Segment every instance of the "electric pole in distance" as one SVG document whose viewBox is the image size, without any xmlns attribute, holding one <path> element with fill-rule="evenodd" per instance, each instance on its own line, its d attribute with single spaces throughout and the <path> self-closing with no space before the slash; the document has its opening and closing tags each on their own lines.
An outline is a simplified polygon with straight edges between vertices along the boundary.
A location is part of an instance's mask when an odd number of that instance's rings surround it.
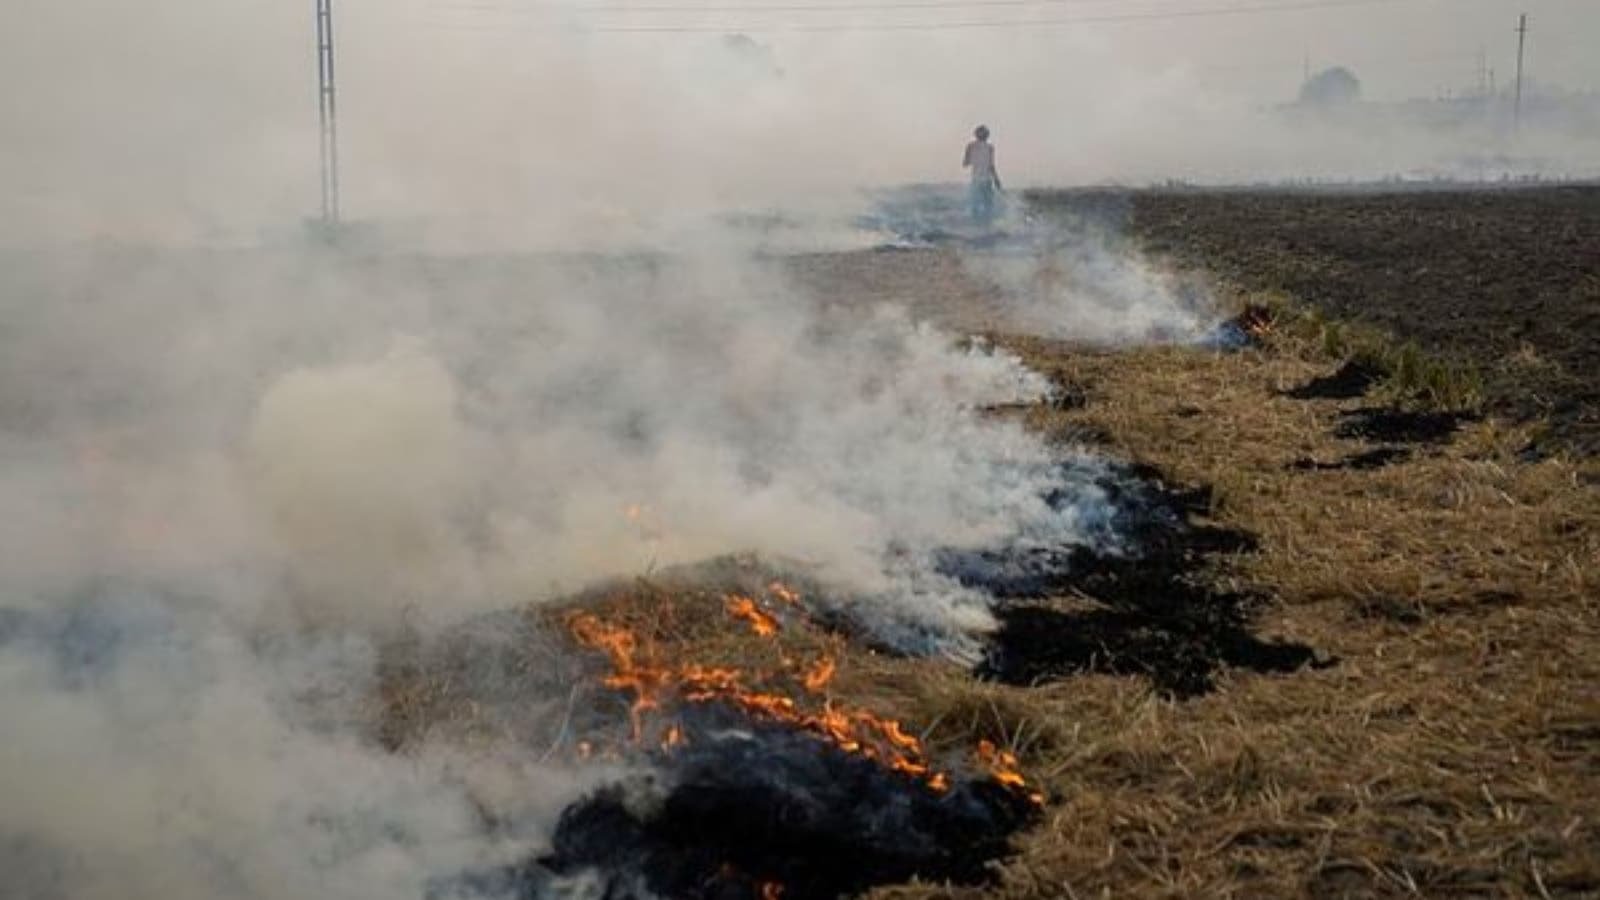
<svg viewBox="0 0 1600 900">
<path fill-rule="evenodd" d="M 1522 99 L 1523 71 L 1523 63 L 1525 39 L 1527 31 L 1527 13 L 1522 13 L 1519 18 L 1519 24 L 1517 28 L 1518 40 L 1513 116 L 1514 131 L 1520 129 L 1520 110 Z"/>
<path fill-rule="evenodd" d="M 321 206 L 322 222 L 325 227 L 337 226 L 340 218 L 337 100 L 332 9 L 332 0 L 316 0 L 316 22 L 321 170 Z"/>
</svg>

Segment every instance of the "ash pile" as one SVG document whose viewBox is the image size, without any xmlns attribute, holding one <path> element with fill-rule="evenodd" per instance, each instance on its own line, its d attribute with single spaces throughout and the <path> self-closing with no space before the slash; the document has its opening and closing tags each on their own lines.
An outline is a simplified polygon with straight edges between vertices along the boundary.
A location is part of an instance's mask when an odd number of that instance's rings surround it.
<svg viewBox="0 0 1600 900">
<path fill-rule="evenodd" d="M 652 769 L 598 791 L 563 813 L 549 853 L 502 877 L 523 898 L 560 896 L 578 883 L 616 900 L 658 898 L 833 898 L 915 878 L 971 884 L 987 878 L 987 864 L 1007 853 L 1010 835 L 1034 819 L 1037 809 L 1028 799 L 989 777 L 962 777 L 941 788 L 790 726 L 751 721 L 744 713 L 723 705 L 703 705 L 683 716 L 683 746 L 649 753 Z"/>
</svg>

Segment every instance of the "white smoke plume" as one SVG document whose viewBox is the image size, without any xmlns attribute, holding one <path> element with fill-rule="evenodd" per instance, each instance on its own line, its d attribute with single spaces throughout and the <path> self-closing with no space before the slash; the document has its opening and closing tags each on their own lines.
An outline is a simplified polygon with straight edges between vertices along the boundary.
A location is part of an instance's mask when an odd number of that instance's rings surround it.
<svg viewBox="0 0 1600 900">
<path fill-rule="evenodd" d="M 1185 180 L 1241 182 L 1447 174 L 1494 178 L 1507 174 L 1593 175 L 1599 131 L 1592 101 L 1559 110 L 1534 83 L 1595 90 L 1600 74 L 1581 40 L 1600 22 L 1589 0 L 1534 2 L 1526 118 L 1519 134 L 1503 128 L 1504 105 L 1450 128 L 1399 112 L 1339 121 L 1276 114 L 1300 89 L 1303 52 L 1354 67 L 1373 100 L 1397 101 L 1480 78 L 1479 47 L 1509 89 L 1512 13 L 1493 0 L 1396 4 L 1375 21 L 1356 8 L 1080 27 L 811 32 L 759 27 L 945 21 L 975 12 L 713 16 L 586 13 L 579 0 L 340 0 L 337 7 L 346 210 L 465 247 L 585 246 L 630 235 L 659 241 L 711 211 L 779 205 L 837 211 L 857 187 L 959 179 L 960 147 L 979 120 L 992 126 L 1010 185 Z M 251 242 L 263 228 L 284 228 L 316 205 L 315 73 L 308 11 L 302 6 L 244 0 L 226 6 L 181 0 L 154 13 L 107 0 L 58 5 L 29 0 L 0 38 L 0 191 L 11 211 L 0 219 L 0 243 L 80 235 Z M 655 23 L 707 31 L 616 33 L 596 29 Z M 1117 11 L 1122 3 L 1067 4 L 1066 18 Z M 729 42 L 719 26 L 752 28 L 749 42 Z M 1172 3 L 1150 2 L 1145 12 L 1174 12 Z"/>
<path fill-rule="evenodd" d="M 340 3 L 346 206 L 371 254 L 305 247 L 302 217 L 318 203 L 309 9 L 272 2 L 131 4 L 21 2 L 0 34 L 0 387 L 0 871 L 0 898 L 416 897 L 430 881 L 537 851 L 555 814 L 586 782 L 518 748 L 427 746 L 398 757 L 370 733 L 376 657 L 385 640 L 556 597 L 602 578 L 744 549 L 800 561 L 861 621 L 894 637 L 958 651 L 989 622 L 983 602 L 929 566 L 936 550 L 1017 541 L 1112 540 L 1088 458 L 1069 464 L 1020 428 L 983 419 L 978 407 L 1039 396 L 1049 387 L 1007 356 L 968 346 L 904 313 L 830 296 L 825 310 L 745 249 L 764 243 L 708 224 L 729 210 L 781 210 L 801 225 L 777 235 L 802 247 L 861 240 L 847 225 L 863 186 L 958 178 L 957 150 L 977 120 L 994 126 L 1008 183 L 1386 170 L 1433 154 L 1426 140 L 1349 141 L 1324 151 L 1223 96 L 1195 93 L 1186 67 L 1128 62 L 1115 39 L 1073 30 L 1032 34 L 790 35 L 728 45 L 719 34 L 670 39 L 582 31 L 461 33 L 435 2 Z M 1110 248 L 1083 258 L 1061 249 L 1066 278 L 1030 295 L 1039 266 L 969 256 L 971 270 L 1020 298 L 1021 327 L 1118 343 L 1194 329 L 1155 276 Z M 1548 150 L 1562 159 L 1593 145 L 1580 133 Z M 582 251 L 565 257 L 510 254 L 531 248 Z"/>
<path fill-rule="evenodd" d="M 198 609 L 174 609 L 172 600 L 108 585 L 70 608 L 13 624 L 0 653 L 8 737 L 0 751 L 0 855 L 7 872 L 1 895 L 20 898 L 239 897 L 336 896 L 386 898 L 416 895 L 429 873 L 491 861 L 495 847 L 483 837 L 466 794 L 443 757 L 403 758 L 382 755 L 355 732 L 307 720 L 292 690 L 339 688 L 356 695 L 366 686 L 361 643 L 349 640 L 266 649 Z M 553 786 L 524 783 L 523 791 Z"/>
<path fill-rule="evenodd" d="M 1053 218 L 1021 223 L 1023 238 L 982 252 L 962 253 L 964 268 L 1003 299 L 1006 326 L 1024 332 L 1086 344 L 1114 346 L 1159 343 L 1190 344 L 1217 339 L 1222 313 L 1208 289 L 1196 276 L 1175 272 L 1152 261 L 1123 233 L 1119 223 L 1091 220 L 1060 221 Z"/>
<path fill-rule="evenodd" d="M 890 307 L 821 306 L 785 281 L 778 262 L 742 262 L 724 255 L 452 258 L 300 252 L 88 249 L 7 258 L 3 379 L 4 618 L 0 628 L 0 716 L 17 728 L 0 757 L 0 841 L 17 896 L 414 896 L 416 885 L 537 850 L 553 815 L 584 783 L 570 774 L 530 764 L 534 749 L 498 747 L 487 756 L 436 745 L 396 758 L 371 733 L 375 647 L 411 628 L 430 633 L 486 613 L 556 598 L 600 579 L 745 550 L 802 564 L 855 620 L 913 648 L 961 651 L 989 622 L 984 600 L 933 569 L 939 548 L 1108 539 L 1089 460 L 1070 471 L 1033 435 L 982 417 L 979 407 L 1039 397 L 1051 388 L 1008 356 L 955 338 Z M 515 834 L 488 831 L 475 813 L 481 804 L 517 809 Z M 1045 493 L 1076 490 L 1076 504 L 1052 510 Z"/>
</svg>

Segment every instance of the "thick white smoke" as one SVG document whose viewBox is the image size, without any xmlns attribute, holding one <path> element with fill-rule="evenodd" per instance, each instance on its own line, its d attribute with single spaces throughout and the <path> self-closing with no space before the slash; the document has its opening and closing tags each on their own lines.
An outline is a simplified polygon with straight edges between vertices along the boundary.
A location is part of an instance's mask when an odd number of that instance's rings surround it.
<svg viewBox="0 0 1600 900">
<path fill-rule="evenodd" d="M 538 748 L 497 747 L 487 756 L 432 745 L 401 759 L 378 747 L 370 728 L 375 648 L 408 628 L 434 629 L 573 591 L 598 579 L 750 550 L 802 565 L 856 621 L 910 647 L 961 651 L 989 622 L 983 599 L 933 570 L 939 548 L 1104 538 L 1105 510 L 1083 467 L 1068 475 L 1035 436 L 982 417 L 979 407 L 1041 396 L 1050 387 L 1007 355 L 962 342 L 891 307 L 824 304 L 787 284 L 779 262 L 743 262 L 714 251 L 679 257 L 362 257 L 316 252 L 87 249 L 7 259 L 1 439 L 8 461 L 0 486 L 6 535 L 0 582 L 0 715 L 18 729 L 0 755 L 0 843 L 20 896 L 409 896 L 424 882 L 535 850 L 555 811 L 582 786 L 573 776 L 529 764 Z M 515 837 L 487 831 L 474 811 L 483 803 L 520 810 Z M 1052 510 L 1042 495 L 1065 488 L 1077 504 Z"/>
<path fill-rule="evenodd" d="M 844 593 L 877 595 L 906 590 L 885 559 L 1004 540 L 1046 518 L 1073 532 L 1040 498 L 1055 484 L 1046 448 L 1016 428 L 980 421 L 976 407 L 1042 396 L 1049 387 L 1006 356 L 953 347 L 952 337 L 890 309 L 839 310 L 823 319 L 804 296 L 784 289 L 777 271 L 713 260 L 606 262 L 603 273 L 547 273 L 548 283 L 524 287 L 511 272 L 458 284 L 447 277 L 428 321 L 410 322 L 417 336 L 379 357 L 293 371 L 268 389 L 250 431 L 251 480 L 304 587 L 329 597 L 320 607 L 349 603 L 403 604 L 451 616 L 575 589 L 599 579 L 746 549 L 811 564 Z M 961 598 L 947 585 L 892 614 L 953 633 L 935 607 Z M 981 604 L 971 604 L 962 624 L 982 624 Z"/>
<path fill-rule="evenodd" d="M 371 735 L 375 649 L 405 628 L 432 629 L 563 594 L 597 579 L 744 549 L 800 561 L 862 622 L 896 638 L 959 651 L 988 621 L 982 601 L 929 567 L 939 547 L 1109 538 L 1090 460 L 1067 469 L 1032 435 L 978 416 L 977 407 L 1037 396 L 1048 387 L 1009 357 L 969 347 L 905 314 L 830 295 L 826 309 L 706 222 L 733 208 L 791 212 L 801 244 L 836 240 L 864 185 L 953 178 L 967 130 L 980 119 L 994 125 L 1008 182 L 1248 174 L 1306 151 L 1306 139 L 1269 129 L 1240 103 L 1196 96 L 1182 67 L 1127 64 L 1113 40 L 1083 32 L 928 36 L 890 45 L 882 35 L 803 35 L 751 44 L 564 32 L 449 35 L 434 3 L 340 3 L 346 208 L 374 236 L 370 256 L 301 246 L 301 217 L 316 206 L 315 118 L 308 8 L 265 1 L 160 4 L 22 2 L 0 37 L 0 200 L 0 352 L 0 860 L 0 897 L 265 898 L 417 896 L 429 880 L 532 852 L 580 778 L 536 764 L 528 748 L 427 746 L 396 757 Z M 974 255 L 968 269 L 1015 298 L 1018 327 L 1112 342 L 1188 333 L 1197 323 L 1155 276 L 1114 250 L 1050 249 L 1066 271 Z M 1424 152 L 1400 140 L 1338 146 L 1315 161 L 1381 171 Z M 532 247 L 587 251 L 563 258 L 489 254 Z"/>
<path fill-rule="evenodd" d="M 1427 96 L 1481 77 L 1475 52 L 1482 44 L 1507 87 L 1512 14 L 1491 0 L 1399 4 L 1372 27 L 1360 8 L 1078 27 L 810 33 L 757 26 L 959 20 L 973 10 L 864 15 L 599 15 L 581 1 L 342 0 L 337 6 L 346 207 L 351 216 L 415 229 L 458 246 L 593 246 L 632 232 L 658 239 L 713 211 L 775 205 L 833 210 L 859 186 L 957 179 L 962 142 L 979 120 L 992 125 L 1010 184 L 1371 178 L 1442 173 L 1473 177 L 1536 172 L 1593 176 L 1599 133 L 1591 102 L 1563 107 L 1530 99 L 1520 134 L 1506 129 L 1504 102 L 1483 116 L 1391 111 L 1339 120 L 1278 115 L 1300 87 L 1302 51 L 1355 67 L 1373 99 Z M 262 0 L 169 3 L 156 13 L 104 0 L 61 5 L 29 0 L 0 37 L 0 191 L 13 211 L 0 218 L 0 243 L 84 235 L 253 241 L 262 228 L 287 228 L 317 204 L 314 64 L 308 9 Z M 1594 88 L 1593 56 L 1564 36 L 1592 32 L 1597 12 L 1588 0 L 1539 0 L 1528 64 L 1541 83 Z M 748 24 L 751 40 L 731 43 L 719 32 L 611 33 L 597 27 Z M 1101 2 L 1056 9 L 1048 19 L 1115 12 L 1123 4 Z M 1413 73 L 1406 58 L 1442 50 L 1457 56 Z M 1229 80 L 1207 77 L 1207 66 L 1242 66 Z M 1171 3 L 1140 4 L 1145 12 L 1173 12 Z"/>
<path fill-rule="evenodd" d="M 8 737 L 0 751 L 0 858 L 7 872 L 1 896 L 22 898 L 171 898 L 336 896 L 382 898 L 416 896 L 428 873 L 488 862 L 494 851 L 443 756 L 406 759 L 380 754 L 357 733 L 308 721 L 294 688 L 347 690 L 346 705 L 368 684 L 361 643 L 351 641 L 268 650 L 205 612 L 132 587 L 106 585 L 70 607 L 13 621 L 0 652 Z"/>
<path fill-rule="evenodd" d="M 1021 240 L 982 252 L 965 252 L 961 256 L 965 270 L 1001 297 L 1006 328 L 1081 343 L 1113 346 L 1158 343 L 1192 344 L 1214 338 L 1222 315 L 1206 286 L 1152 262 L 1109 222 L 1040 222 L 1025 230 Z"/>
</svg>

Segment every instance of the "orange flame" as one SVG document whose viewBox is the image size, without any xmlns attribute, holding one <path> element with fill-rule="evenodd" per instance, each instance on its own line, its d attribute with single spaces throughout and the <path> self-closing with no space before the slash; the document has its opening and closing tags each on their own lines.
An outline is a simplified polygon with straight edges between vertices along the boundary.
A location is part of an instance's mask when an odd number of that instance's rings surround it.
<svg viewBox="0 0 1600 900">
<path fill-rule="evenodd" d="M 783 884 L 776 882 L 762 882 L 759 887 L 759 893 L 761 900 L 781 900 L 785 890 Z"/>
<path fill-rule="evenodd" d="M 633 741 L 643 740 L 646 715 L 667 706 L 669 700 L 690 703 L 721 702 L 735 707 L 755 719 L 786 724 L 813 734 L 846 753 L 857 754 L 922 782 L 931 790 L 942 793 L 950 788 L 950 776 L 932 767 L 921 739 L 907 732 L 898 721 L 825 700 L 820 710 L 810 711 L 785 694 L 754 688 L 773 674 L 747 673 L 737 669 L 689 663 L 670 665 L 661 662 L 654 647 L 641 642 L 631 630 L 583 612 L 568 620 L 570 631 L 580 644 L 606 654 L 613 670 L 601 682 L 611 688 L 632 693 L 629 715 Z M 977 748 L 977 758 L 998 783 L 1018 793 L 1028 790 L 1014 754 L 984 740 Z M 822 694 L 838 668 L 834 657 L 824 656 L 801 668 L 786 662 L 786 678 L 812 696 Z M 756 633 L 767 637 L 777 632 L 777 620 L 747 597 L 729 595 L 726 607 L 730 615 L 748 623 Z M 672 723 L 665 730 L 659 744 L 666 750 L 683 744 L 687 739 L 680 725 Z M 1043 800 L 1031 790 L 1027 795 L 1037 803 Z"/>
<path fill-rule="evenodd" d="M 668 682 L 669 673 L 652 667 L 643 667 L 636 664 L 634 658 L 638 648 L 633 633 L 624 628 L 608 624 L 593 616 L 580 614 L 570 621 L 569 626 L 575 638 L 584 645 L 607 653 L 613 668 L 613 673 L 605 678 L 602 683 L 615 689 L 632 691 L 635 699 L 630 709 L 630 717 L 634 741 L 640 740 L 643 733 L 643 715 L 658 706 L 658 695 Z"/>
<path fill-rule="evenodd" d="M 1043 803 L 1043 794 L 1028 788 L 1026 780 L 1019 771 L 1017 758 L 1012 751 L 999 748 L 989 740 L 980 740 L 976 750 L 976 755 L 980 763 L 984 765 L 996 782 L 1014 791 L 1021 792 L 1026 791 L 1029 799 L 1037 805 Z"/>
<path fill-rule="evenodd" d="M 727 609 L 730 615 L 745 621 L 758 636 L 771 637 L 777 633 L 780 627 L 777 619 L 769 613 L 759 607 L 753 599 L 739 594 L 731 594 L 726 599 Z"/>
<path fill-rule="evenodd" d="M 663 749 L 669 749 L 683 744 L 686 740 L 680 726 L 675 724 L 669 727 L 662 741 L 662 745 Z"/>
<path fill-rule="evenodd" d="M 792 606 L 799 606 L 801 602 L 801 594 L 780 581 L 773 581 L 768 586 L 767 591 L 781 601 Z"/>
<path fill-rule="evenodd" d="M 831 657 L 825 656 L 820 658 L 811 666 L 806 669 L 802 676 L 802 684 L 809 693 L 818 694 L 822 692 L 831 681 L 836 671 L 836 661 Z"/>
</svg>

